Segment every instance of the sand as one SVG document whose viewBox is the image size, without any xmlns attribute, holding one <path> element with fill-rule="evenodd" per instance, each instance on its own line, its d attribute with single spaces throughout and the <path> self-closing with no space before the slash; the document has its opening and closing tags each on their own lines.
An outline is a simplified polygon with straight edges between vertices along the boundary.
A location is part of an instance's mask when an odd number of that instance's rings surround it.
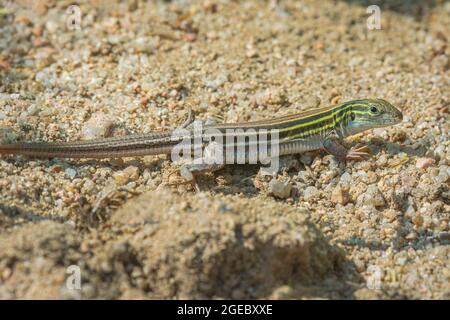
<svg viewBox="0 0 450 320">
<path fill-rule="evenodd" d="M 79 1 L 80 21 L 76 17 L 77 8 L 67 11 L 71 1 L 4 2 L 0 12 L 0 141 L 65 141 L 173 129 L 182 123 L 190 107 L 199 119 L 214 117 L 227 122 L 259 120 L 359 98 L 385 98 L 404 112 L 404 120 L 400 125 L 371 131 L 348 139 L 346 145 L 367 144 L 374 155 L 366 161 L 342 163 L 321 151 L 283 158 L 277 176 L 262 176 L 258 166 L 231 166 L 199 179 L 200 193 L 187 184 L 172 185 L 179 178 L 171 173 L 179 168 L 166 156 L 100 160 L 28 159 L 24 157 L 0 157 L 0 299 L 150 298 L 391 299 L 450 299 L 449 105 L 450 101 L 450 7 L 448 2 L 388 1 L 381 5 L 381 30 L 368 30 L 365 1 L 185 1 L 163 2 L 126 1 Z M 72 285 L 74 270 L 80 271 L 80 288 Z"/>
</svg>

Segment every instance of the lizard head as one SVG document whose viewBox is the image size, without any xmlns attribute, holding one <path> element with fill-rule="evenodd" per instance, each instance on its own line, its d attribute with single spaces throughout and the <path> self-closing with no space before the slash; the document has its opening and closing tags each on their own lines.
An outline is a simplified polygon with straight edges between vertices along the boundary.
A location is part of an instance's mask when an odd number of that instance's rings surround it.
<svg viewBox="0 0 450 320">
<path fill-rule="evenodd" d="M 397 124 L 401 122 L 403 118 L 402 112 L 385 100 L 381 99 L 364 99 L 362 100 L 357 100 L 350 103 L 351 106 L 347 113 L 347 128 L 352 134 L 374 128 L 383 127 Z"/>
</svg>

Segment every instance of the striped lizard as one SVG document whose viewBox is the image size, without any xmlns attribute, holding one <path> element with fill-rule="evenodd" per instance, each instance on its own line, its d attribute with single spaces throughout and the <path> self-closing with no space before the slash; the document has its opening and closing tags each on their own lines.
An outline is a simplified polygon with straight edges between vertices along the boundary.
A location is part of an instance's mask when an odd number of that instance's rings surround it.
<svg viewBox="0 0 450 320">
<path fill-rule="evenodd" d="M 342 160 L 362 160 L 369 156 L 369 150 L 367 146 L 356 147 L 348 150 L 341 143 L 344 138 L 369 129 L 397 124 L 402 121 L 402 113 L 387 101 L 380 99 L 361 99 L 268 120 L 245 123 L 216 124 L 206 125 L 199 130 L 194 129 L 192 116 L 184 123 L 181 130 L 168 131 L 118 137 L 71 142 L 23 142 L 11 144 L 0 144 L 0 155 L 23 155 L 32 157 L 49 158 L 55 157 L 64 158 L 109 158 L 164 154 L 169 154 L 183 141 L 193 142 L 189 148 L 192 153 L 188 156 L 195 160 L 195 149 L 203 150 L 213 143 L 217 144 L 216 136 L 220 132 L 227 140 L 219 145 L 224 154 L 234 157 L 243 153 L 243 163 L 251 163 L 249 152 L 251 146 L 261 147 L 263 143 L 260 133 L 264 131 L 276 132 L 277 151 L 276 156 L 301 153 L 312 150 L 322 149 Z M 196 161 L 183 165 L 180 170 L 180 175 L 187 181 L 193 181 L 198 174 L 223 168 L 227 162 Z M 200 138 L 200 144 L 195 144 L 196 138 Z M 241 142 L 237 142 L 239 137 L 245 137 Z M 269 149 L 274 149 L 274 144 L 270 144 Z M 267 140 L 272 142 L 271 136 Z"/>
</svg>

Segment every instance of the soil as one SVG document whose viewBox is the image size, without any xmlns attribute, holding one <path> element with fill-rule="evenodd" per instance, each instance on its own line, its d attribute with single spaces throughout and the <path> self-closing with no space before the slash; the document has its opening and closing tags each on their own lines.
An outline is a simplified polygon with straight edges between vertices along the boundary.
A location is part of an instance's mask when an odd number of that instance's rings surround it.
<svg viewBox="0 0 450 320">
<path fill-rule="evenodd" d="M 192 109 L 198 119 L 216 117 L 227 123 L 259 120 L 360 98 L 385 98 L 405 114 L 402 124 L 369 131 L 346 140 L 347 145 L 367 144 L 374 155 L 365 161 L 344 163 L 320 151 L 282 158 L 280 170 L 275 177 L 261 175 L 259 166 L 234 165 L 199 179 L 200 193 L 187 184 L 175 184 L 177 166 L 166 156 L 95 160 L 0 158 L 0 299 L 76 299 L 80 298 L 145 299 L 217 298 L 324 299 L 450 299 L 450 145 L 449 141 L 450 73 L 450 3 L 445 1 L 382 1 L 381 8 L 381 29 L 369 29 L 366 1 L 226 1 L 78 1 L 79 6 L 69 8 L 71 1 L 4 1 L 0 11 L 0 141 L 65 141 L 172 129 L 183 123 L 188 109 Z M 80 287 L 71 285 L 77 271 L 81 276 Z"/>
</svg>

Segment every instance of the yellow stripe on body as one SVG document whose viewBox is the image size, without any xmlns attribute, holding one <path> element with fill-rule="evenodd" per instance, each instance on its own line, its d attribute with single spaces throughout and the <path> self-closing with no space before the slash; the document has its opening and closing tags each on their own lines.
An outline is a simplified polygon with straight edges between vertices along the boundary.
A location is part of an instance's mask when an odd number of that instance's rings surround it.
<svg viewBox="0 0 450 320">
<path fill-rule="evenodd" d="M 330 110 L 335 110 L 330 113 L 328 112 L 330 111 L 321 112 L 303 117 L 296 118 L 296 120 L 302 120 L 306 118 L 313 117 L 321 113 L 328 113 L 328 115 L 326 115 L 318 119 L 308 122 L 281 129 L 279 131 L 281 132 L 293 130 L 315 124 L 329 119 L 333 117 L 338 113 L 342 111 L 345 111 L 352 107 L 362 106 L 366 106 L 366 104 L 350 104 L 344 108 L 340 108 L 339 106 L 333 108 Z"/>
<path fill-rule="evenodd" d="M 308 114 L 303 116 L 300 114 L 297 116 L 294 115 L 288 116 L 290 120 L 275 122 L 276 119 L 267 121 L 251 122 L 237 128 L 242 129 L 253 129 L 258 130 L 260 126 L 271 124 L 284 125 L 282 124 L 295 122 L 319 115 L 320 114 L 324 114 L 324 116 L 309 122 L 299 124 L 295 124 L 289 127 L 279 129 L 275 128 L 270 130 L 278 130 L 279 133 L 286 132 L 309 126 L 313 125 L 332 118 L 341 111 L 344 111 L 344 114 L 332 123 L 319 128 L 312 129 L 307 131 L 283 138 L 282 141 L 285 141 L 313 134 L 332 127 L 336 126 L 337 123 L 341 121 L 346 114 L 346 111 L 352 107 L 365 106 L 367 105 L 363 103 L 359 103 L 349 104 L 343 108 L 341 107 L 344 104 L 332 107 L 323 108 L 316 113 Z M 233 124 L 229 124 L 225 126 L 220 125 L 207 127 L 205 129 L 237 129 Z M 236 132 L 234 131 L 230 134 L 235 137 L 242 136 L 249 136 L 249 132 Z M 365 114 L 365 111 L 353 110 L 352 112 L 359 114 Z"/>
<path fill-rule="evenodd" d="M 304 137 L 305 136 L 309 136 L 334 127 L 346 116 L 346 112 L 344 112 L 343 115 L 333 120 L 333 123 L 328 124 L 321 127 L 302 132 L 294 135 L 288 136 L 282 139 L 282 141 L 286 141 Z M 344 110 L 346 111 L 348 108 L 347 106 L 346 108 L 338 110 L 337 112 L 334 112 L 330 115 L 302 125 L 309 125 L 313 123 L 317 123 L 321 121 L 326 119 L 330 119 L 332 116 L 341 111 Z M 351 112 L 358 114 L 366 114 L 369 112 L 354 110 Z M 294 127 L 289 127 L 284 129 L 291 130 L 301 127 L 299 126 L 292 126 Z M 365 106 L 363 105 L 351 105 L 354 106 Z M 279 130 L 282 131 L 287 131 L 285 130 Z"/>
</svg>

